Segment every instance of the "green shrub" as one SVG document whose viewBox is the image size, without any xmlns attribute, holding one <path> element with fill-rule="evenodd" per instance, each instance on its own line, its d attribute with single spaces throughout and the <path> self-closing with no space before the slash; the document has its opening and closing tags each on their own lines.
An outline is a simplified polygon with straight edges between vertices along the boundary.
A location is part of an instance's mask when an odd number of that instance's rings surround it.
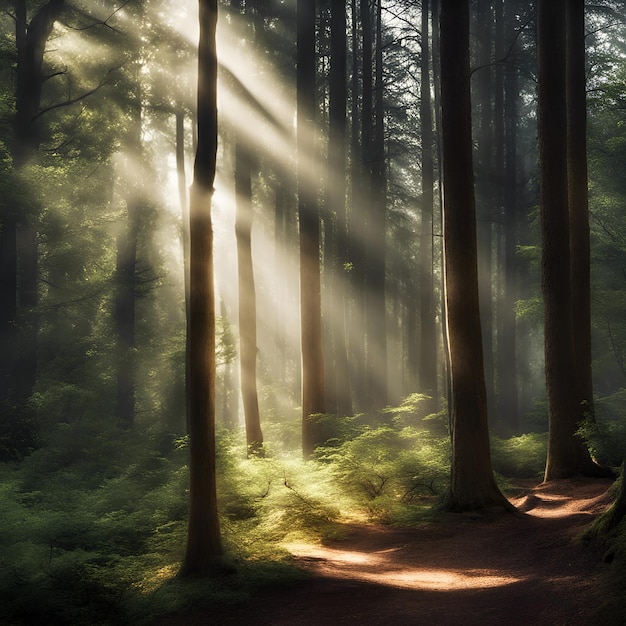
<svg viewBox="0 0 626 626">
<path fill-rule="evenodd" d="M 624 407 L 626 403 L 626 389 L 622 389 L 609 396 L 597 400 L 595 404 L 595 421 L 587 421 L 581 425 L 579 432 L 589 447 L 593 456 L 600 464 L 615 467 L 619 466 L 623 459 L 624 451 L 626 447 L 626 424 L 623 419 Z"/>
<path fill-rule="evenodd" d="M 529 433 L 507 439 L 502 439 L 496 436 L 491 436 L 491 450 L 492 462 L 494 469 L 497 473 L 510 478 L 539 478 L 544 473 L 547 451 L 547 433 Z"/>
<path fill-rule="evenodd" d="M 449 468 L 449 438 L 434 435 L 427 429 L 419 430 L 409 426 L 397 429 L 387 425 L 376 428 L 365 429 L 361 434 L 337 447 L 318 449 L 317 456 L 319 461 L 329 465 L 334 476 L 361 506 L 367 510 L 372 517 L 384 521 L 394 521 L 395 511 L 422 498 L 442 495 L 447 487 Z"/>
</svg>

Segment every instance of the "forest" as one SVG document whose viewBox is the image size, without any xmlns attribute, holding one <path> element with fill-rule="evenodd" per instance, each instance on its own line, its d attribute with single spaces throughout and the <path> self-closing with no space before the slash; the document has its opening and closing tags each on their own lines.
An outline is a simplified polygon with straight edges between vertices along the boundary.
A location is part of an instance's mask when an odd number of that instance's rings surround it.
<svg viewBox="0 0 626 626">
<path fill-rule="evenodd" d="M 0 0 L 0 625 L 206 624 L 503 624 L 529 624 L 625 624 L 626 601 L 626 323 L 626 5 L 615 0 Z"/>
</svg>

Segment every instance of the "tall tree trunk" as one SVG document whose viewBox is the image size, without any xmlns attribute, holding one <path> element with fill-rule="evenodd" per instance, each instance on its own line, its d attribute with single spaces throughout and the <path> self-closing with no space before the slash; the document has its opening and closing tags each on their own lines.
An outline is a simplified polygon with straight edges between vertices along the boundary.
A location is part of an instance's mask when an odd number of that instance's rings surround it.
<svg viewBox="0 0 626 626">
<path fill-rule="evenodd" d="M 184 283 L 185 303 L 185 312 L 187 321 L 189 314 L 189 210 L 187 189 L 185 167 L 185 150 L 184 127 L 185 113 L 181 104 L 176 111 L 175 118 L 176 126 L 176 161 L 177 181 L 180 207 L 181 211 L 181 239 L 182 259 Z"/>
<path fill-rule="evenodd" d="M 36 309 L 38 302 L 38 241 L 34 217 L 22 206 L 17 206 L 0 216 L 0 260 L 2 264 L 0 295 L 0 340 L 2 347 L 0 358 L 0 382 L 2 386 L 3 414 L 13 422 L 24 422 L 29 412 L 27 405 L 36 381 L 37 369 L 37 350 L 39 323 Z M 13 5 L 14 11 L 17 63 L 15 74 L 15 113 L 13 121 L 13 139 L 11 147 L 12 164 L 15 175 L 19 177 L 23 168 L 40 147 L 40 121 L 38 117 L 44 80 L 43 67 L 45 49 L 55 23 L 59 18 L 64 7 L 64 0 L 50 0 L 39 7 L 28 23 L 27 3 L 22 0 L 14 0 Z"/>
<path fill-rule="evenodd" d="M 114 315 L 117 341 L 116 404 L 116 415 L 122 426 L 129 427 L 134 423 L 136 374 L 135 342 L 137 249 L 141 215 L 141 199 L 132 196 L 127 202 L 127 223 L 117 237 L 116 284 L 115 311 Z"/>
<path fill-rule="evenodd" d="M 386 267 L 386 222 L 387 178 L 384 133 L 384 99 L 382 39 L 382 12 L 380 0 L 376 4 L 375 30 L 376 34 L 375 49 L 375 65 L 373 123 L 369 166 L 371 181 L 371 202 L 368 219 L 366 297 L 367 351 L 367 376 L 370 405 L 370 410 L 381 408 L 387 404 L 388 398 L 387 328 L 385 291 Z"/>
<path fill-rule="evenodd" d="M 572 294 L 574 350 L 576 369 L 576 389 L 580 420 L 594 415 L 592 371 L 590 263 L 590 247 L 588 193 L 587 185 L 586 104 L 585 23 L 585 0 L 569 0 L 566 7 L 567 13 L 566 38 L 567 76 L 566 80 L 568 149 L 567 154 L 569 217 L 570 223 L 571 277 Z"/>
<path fill-rule="evenodd" d="M 440 32 L 440 0 L 431 0 L 432 59 L 434 108 L 435 148 L 437 163 L 437 202 L 439 209 L 438 215 L 441 233 L 443 229 L 443 181 L 442 134 L 441 109 Z M 448 415 L 448 422 L 451 423 L 451 386 L 449 357 L 450 356 L 447 324 L 444 320 L 441 325 L 441 337 L 443 346 L 444 364 L 442 371 L 442 385 L 445 389 L 445 396 L 447 401 Z M 442 268 L 442 276 L 439 294 L 441 310 L 444 315 L 446 307 L 445 297 L 443 261 L 444 255 L 443 237 L 440 237 L 440 248 Z"/>
<path fill-rule="evenodd" d="M 261 453 L 263 444 L 257 389 L 257 334 L 256 295 L 252 256 L 251 235 L 253 216 L 251 179 L 252 171 L 251 162 L 252 156 L 239 137 L 236 141 L 235 152 L 236 232 L 239 298 L 240 375 L 248 455 Z"/>
<path fill-rule="evenodd" d="M 365 296 L 367 251 L 367 220 L 371 192 L 368 159 L 371 137 L 372 99 L 372 71 L 371 60 L 372 50 L 369 6 L 367 0 L 352 0 L 351 5 L 352 28 L 351 107 L 350 176 L 351 185 L 350 238 L 352 292 L 351 331 L 350 335 L 352 383 L 356 411 L 369 411 L 368 400 L 366 329 Z"/>
<path fill-rule="evenodd" d="M 138 243 L 144 206 L 146 200 L 142 175 L 141 180 L 127 180 L 125 192 L 127 213 L 126 221 L 117 237 L 116 284 L 115 310 L 114 315 L 117 342 L 116 403 L 116 415 L 121 425 L 128 427 L 133 425 L 135 413 L 136 366 L 136 342 L 135 335 Z M 142 145 L 142 88 L 138 72 L 135 78 L 135 92 L 132 107 L 130 127 L 127 133 L 126 146 L 129 162 L 127 169 L 131 172 L 133 164 L 142 171 L 144 155 Z"/>
<path fill-rule="evenodd" d="M 317 442 L 312 415 L 325 412 L 324 395 L 324 373 L 322 349 L 321 299 L 319 248 L 320 244 L 320 231 L 315 184 L 308 176 L 306 161 L 313 157 L 315 149 L 314 131 L 316 94 L 315 89 L 316 68 L 315 59 L 315 0 L 297 0 L 297 102 L 298 192 L 298 209 L 300 232 L 300 295 L 302 374 L 302 445 L 304 458 L 310 457 Z"/>
<path fill-rule="evenodd" d="M 507 62 L 504 72 L 504 169 L 503 216 L 504 224 L 503 243 L 504 263 L 504 276 L 502 294 L 502 304 L 499 313 L 498 340 L 498 371 L 499 377 L 498 400 L 498 412 L 502 426 L 507 434 L 517 434 L 520 430 L 517 382 L 517 340 L 514 304 L 517 298 L 517 271 L 516 257 L 518 204 L 517 197 L 517 127 L 518 69 L 514 63 Z M 514 10 L 510 8 L 506 12 L 507 40 L 512 41 L 515 36 Z"/>
<path fill-rule="evenodd" d="M 346 322 L 348 302 L 346 290 L 342 288 L 343 277 L 347 275 L 345 267 L 349 260 L 348 227 L 346 205 L 346 118 L 347 86 L 346 5 L 343 0 L 331 0 L 331 60 L 329 80 L 330 84 L 330 101 L 329 108 L 330 118 L 329 141 L 329 174 L 327 178 L 330 185 L 331 211 L 335 215 L 336 237 L 336 249 L 334 257 L 336 286 L 340 288 L 335 292 L 336 302 L 336 320 L 331 320 L 335 327 L 334 346 L 336 415 L 352 415 L 352 404 L 346 338 Z"/>
<path fill-rule="evenodd" d="M 421 28 L 422 32 L 420 86 L 420 122 L 422 138 L 422 193 L 420 255 L 420 330 L 419 391 L 430 395 L 433 399 L 428 404 L 428 413 L 436 411 L 438 404 L 436 315 L 434 303 L 433 213 L 434 203 L 433 121 L 432 116 L 429 41 L 429 0 L 422 0 Z"/>
<path fill-rule="evenodd" d="M 493 28 L 493 18 L 490 0 L 478 0 L 476 11 L 476 28 L 478 35 L 477 63 L 479 68 L 476 74 L 476 100 L 478 104 L 477 161 L 477 183 L 476 190 L 478 223 L 477 227 L 478 247 L 478 263 L 481 317 L 486 390 L 488 407 L 490 415 L 495 414 L 494 363 L 494 348 L 493 327 L 494 323 L 492 277 L 492 255 L 494 214 L 493 210 L 494 200 L 494 163 L 493 146 L 498 139 L 494 135 L 494 119 L 492 101 L 493 76 L 491 47 Z"/>
<path fill-rule="evenodd" d="M 13 393 L 15 359 L 16 361 L 17 338 L 14 331 L 17 314 L 17 225 L 16 220 L 13 216 L 3 215 L 0 231 L 0 341 L 3 348 L 0 358 L 0 385 L 3 391 L 2 396 L 3 402 L 8 402 Z"/>
<path fill-rule="evenodd" d="M 495 483 L 490 457 L 489 436 L 480 323 L 472 149 L 469 60 L 469 0 L 441 0 L 441 86 L 444 202 L 445 282 L 452 388 L 451 424 L 452 450 L 451 483 L 447 501 L 448 509 L 458 511 L 477 509 L 494 505 L 511 507 Z"/>
<path fill-rule="evenodd" d="M 577 378 L 574 350 L 567 162 L 566 46 L 566 0 L 539 0 L 537 7 L 538 88 L 539 102 L 538 114 L 541 188 L 542 266 L 542 288 L 544 303 L 545 367 L 549 414 L 548 454 L 545 473 L 545 481 L 569 477 L 592 465 L 589 453 L 577 432 L 580 416 L 576 390 Z"/>
<path fill-rule="evenodd" d="M 190 319 L 187 336 L 189 391 L 188 419 L 190 443 L 189 469 L 190 473 L 190 502 L 187 546 L 181 569 L 181 575 L 205 575 L 215 572 L 222 560 L 222 548 L 217 503 L 215 443 L 215 376 L 216 372 L 215 351 L 215 305 L 213 255 L 213 232 L 211 218 L 211 204 L 216 168 L 217 144 L 217 72 L 216 31 L 218 11 L 217 0 L 199 0 L 199 23 L 197 121 L 198 142 L 194 166 L 194 178 L 190 196 Z"/>
</svg>

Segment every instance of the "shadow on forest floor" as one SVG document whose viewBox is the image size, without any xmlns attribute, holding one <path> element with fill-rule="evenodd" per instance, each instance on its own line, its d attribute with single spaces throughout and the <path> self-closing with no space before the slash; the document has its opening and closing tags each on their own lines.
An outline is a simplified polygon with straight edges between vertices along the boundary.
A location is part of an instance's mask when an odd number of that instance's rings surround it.
<svg viewBox="0 0 626 626">
<path fill-rule="evenodd" d="M 419 529 L 408 530 L 368 525 L 351 526 L 345 539 L 322 546 L 296 543 L 287 545 L 298 566 L 310 574 L 306 580 L 280 589 L 275 588 L 261 591 L 246 604 L 159 619 L 156 624 L 219 625 L 238 624 L 308 626 L 359 624 L 364 626 L 388 624 L 395 626 L 427 624 L 441 626 L 464 624 L 509 625 L 593 626 L 597 608 L 602 602 L 604 569 L 598 553 L 577 541 L 578 534 L 611 502 L 606 493 L 612 481 L 605 479 L 573 479 L 526 487 L 522 494 L 512 500 L 522 514 L 490 518 L 475 514 L 445 514 L 436 522 Z"/>
</svg>

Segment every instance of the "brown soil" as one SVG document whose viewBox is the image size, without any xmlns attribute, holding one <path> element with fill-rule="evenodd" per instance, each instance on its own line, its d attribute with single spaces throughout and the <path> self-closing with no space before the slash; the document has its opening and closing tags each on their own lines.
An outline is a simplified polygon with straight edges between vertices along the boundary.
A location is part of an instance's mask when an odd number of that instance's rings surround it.
<svg viewBox="0 0 626 626">
<path fill-rule="evenodd" d="M 602 597 L 602 580 L 605 569 L 599 554 L 577 540 L 578 535 L 609 502 L 606 492 L 611 482 L 605 479 L 575 479 L 528 487 L 513 502 L 520 511 L 519 515 L 446 514 L 442 520 L 420 529 L 404 530 L 366 525 L 352 527 L 346 539 L 323 546 L 292 544 L 289 548 L 298 564 L 311 575 L 304 581 L 284 588 L 261 591 L 245 605 L 179 617 L 162 624 L 262 626 L 386 625 L 399 626 L 508 625 L 593 626 L 600 623 L 595 616 Z"/>
</svg>

